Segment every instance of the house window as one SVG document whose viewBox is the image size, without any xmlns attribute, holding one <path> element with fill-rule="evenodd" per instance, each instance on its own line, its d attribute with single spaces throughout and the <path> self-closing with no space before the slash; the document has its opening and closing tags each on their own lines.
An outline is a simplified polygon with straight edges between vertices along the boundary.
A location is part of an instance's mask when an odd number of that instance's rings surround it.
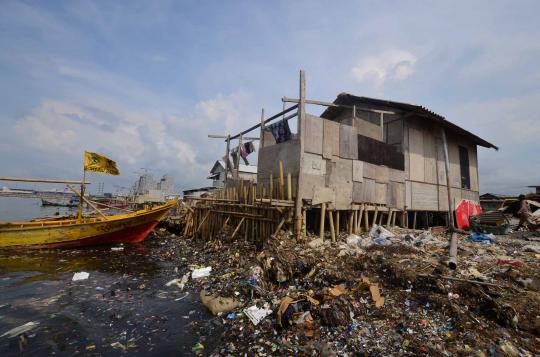
<svg viewBox="0 0 540 357">
<path fill-rule="evenodd" d="M 468 149 L 464 147 L 460 146 L 459 147 L 460 170 L 461 178 L 461 188 L 468 189 L 470 189 L 470 175 Z"/>
</svg>

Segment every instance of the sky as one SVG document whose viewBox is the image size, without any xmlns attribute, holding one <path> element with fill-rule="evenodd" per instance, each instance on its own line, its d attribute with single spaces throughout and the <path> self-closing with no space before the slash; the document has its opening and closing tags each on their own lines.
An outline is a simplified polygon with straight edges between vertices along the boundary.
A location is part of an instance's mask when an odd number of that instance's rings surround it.
<svg viewBox="0 0 540 357">
<path fill-rule="evenodd" d="M 208 171 L 225 150 L 223 140 L 207 138 L 207 134 L 232 134 L 259 122 L 262 107 L 268 115 L 282 110 L 282 96 L 297 97 L 299 69 L 306 70 L 307 98 L 331 102 L 341 92 L 423 105 L 501 148 L 497 151 L 479 147 L 480 192 L 515 193 L 526 191 L 526 185 L 540 185 L 540 159 L 538 141 L 540 134 L 540 28 L 539 1 L 259 1 L 18 1 L 0 0 L 0 176 L 81 179 L 83 150 L 101 152 L 117 162 L 122 176 L 89 175 L 92 182 L 105 182 L 105 192 L 130 186 L 143 170 L 158 178 L 164 174 L 174 175 L 178 190 L 208 185 Z M 309 112 L 320 115 L 322 107 L 308 107 Z"/>
</svg>

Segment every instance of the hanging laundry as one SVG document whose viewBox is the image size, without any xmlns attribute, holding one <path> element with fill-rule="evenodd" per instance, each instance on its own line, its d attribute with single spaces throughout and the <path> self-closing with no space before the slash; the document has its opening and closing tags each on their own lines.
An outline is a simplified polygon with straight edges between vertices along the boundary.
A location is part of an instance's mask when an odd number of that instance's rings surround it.
<svg viewBox="0 0 540 357">
<path fill-rule="evenodd" d="M 243 144 L 244 148 L 244 150 L 248 155 L 255 151 L 255 147 L 252 141 L 251 141 Z"/>
<path fill-rule="evenodd" d="M 245 165 L 249 165 L 249 163 L 247 159 L 247 155 L 248 157 L 249 153 L 245 151 L 244 146 L 245 145 L 243 145 L 239 147 L 240 155 L 240 156 L 243 160 L 245 164 Z"/>
<path fill-rule="evenodd" d="M 275 123 L 268 126 L 268 128 L 272 133 L 276 141 L 276 143 L 281 143 L 290 140 L 292 135 L 291 134 L 290 128 L 289 128 L 287 120 L 282 120 L 280 121 Z"/>
<path fill-rule="evenodd" d="M 238 153 L 237 155 L 238 148 L 236 147 L 231 150 L 230 154 L 232 158 L 233 166 L 231 167 L 236 167 L 236 165 L 238 158 Z"/>
</svg>

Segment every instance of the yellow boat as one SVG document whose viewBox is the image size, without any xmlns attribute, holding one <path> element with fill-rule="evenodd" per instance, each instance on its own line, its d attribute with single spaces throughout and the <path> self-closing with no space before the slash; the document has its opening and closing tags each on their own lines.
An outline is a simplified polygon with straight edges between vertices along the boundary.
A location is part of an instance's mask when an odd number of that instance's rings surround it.
<svg viewBox="0 0 540 357">
<path fill-rule="evenodd" d="M 166 216 L 171 208 L 176 205 L 178 201 L 171 201 L 162 205 L 130 213 L 92 218 L 88 218 L 64 220 L 57 220 L 34 222 L 0 222 L 0 249 L 11 248 L 50 248 L 123 243 L 135 243 L 144 240 L 157 223 Z"/>
</svg>

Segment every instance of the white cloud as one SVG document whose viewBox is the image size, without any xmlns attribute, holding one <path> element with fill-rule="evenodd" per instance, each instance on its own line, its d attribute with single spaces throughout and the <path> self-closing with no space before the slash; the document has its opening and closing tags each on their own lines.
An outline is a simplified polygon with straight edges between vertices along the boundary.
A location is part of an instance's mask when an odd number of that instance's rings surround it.
<svg viewBox="0 0 540 357">
<path fill-rule="evenodd" d="M 251 98 L 245 91 L 237 91 L 228 95 L 219 94 L 214 98 L 201 101 L 196 105 L 196 113 L 200 118 L 200 120 L 212 122 L 215 125 L 223 122 L 220 129 L 225 129 L 226 132 L 230 132 L 242 128 L 242 124 L 256 122 L 257 119 L 255 115 L 248 109 Z"/>
<path fill-rule="evenodd" d="M 357 65 L 352 68 L 351 72 L 354 79 L 361 82 L 370 82 L 376 89 L 380 89 L 386 82 L 394 80 L 399 81 L 404 80 L 411 76 L 414 72 L 414 67 L 417 60 L 416 56 L 410 52 L 402 50 L 389 50 L 377 55 L 365 57 L 360 60 Z"/>
</svg>

